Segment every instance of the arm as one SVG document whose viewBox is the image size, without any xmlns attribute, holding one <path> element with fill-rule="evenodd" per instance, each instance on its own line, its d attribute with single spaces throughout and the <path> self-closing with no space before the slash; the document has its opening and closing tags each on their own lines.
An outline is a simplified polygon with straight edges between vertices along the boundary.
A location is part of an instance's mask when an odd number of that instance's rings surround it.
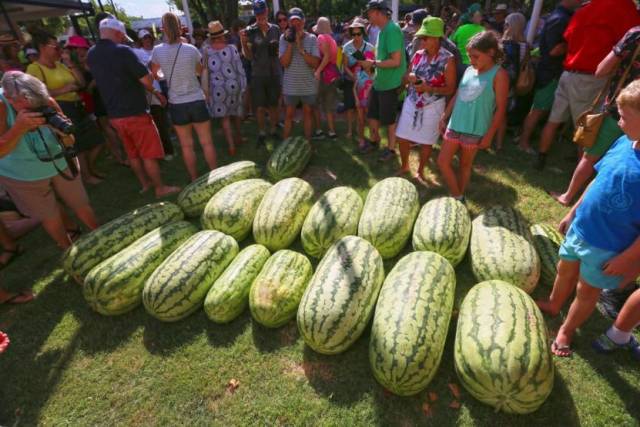
<svg viewBox="0 0 640 427">
<path fill-rule="evenodd" d="M 7 107 L 4 102 L 0 101 L 0 158 L 4 157 L 13 151 L 20 141 L 23 135 L 28 132 L 35 129 L 39 126 L 44 125 L 45 121 L 41 114 L 36 112 L 22 111 L 17 114 L 15 122 L 11 128 L 7 128 L 6 118 L 7 114 Z"/>
<path fill-rule="evenodd" d="M 565 55 L 567 51 L 567 46 L 566 42 L 561 42 L 553 47 L 548 54 L 552 57 L 556 57 Z"/>
<path fill-rule="evenodd" d="M 308 35 L 304 32 L 300 32 L 301 36 L 296 42 L 296 47 L 298 51 L 302 56 L 305 62 L 310 68 L 315 69 L 317 68 L 320 62 L 319 54 L 318 45 L 316 40 L 314 40 L 314 44 L 312 47 L 311 52 L 307 52 L 304 48 L 304 38 Z"/>
<path fill-rule="evenodd" d="M 280 49 L 280 57 L 279 55 L 280 62 L 284 69 L 290 66 L 292 58 L 294 48 L 292 43 L 287 42 L 282 36 L 280 42 L 279 51 Z"/>
<path fill-rule="evenodd" d="M 621 287 L 625 287 L 630 282 L 637 278 L 640 274 L 640 236 L 638 236 L 630 246 L 622 252 L 608 261 L 603 266 L 603 271 L 606 275 L 617 276 L 623 276 L 624 279 L 621 283 Z"/>
<path fill-rule="evenodd" d="M 488 131 L 483 137 L 478 148 L 485 149 L 489 147 L 493 138 L 505 119 L 507 110 L 509 86 L 509 79 L 508 74 L 505 70 L 501 68 L 496 75 L 494 82 L 494 88 L 496 95 L 496 107 L 491 124 Z"/>
<path fill-rule="evenodd" d="M 599 78 L 606 77 L 612 74 L 621 62 L 621 58 L 616 55 L 614 51 L 611 51 L 599 64 L 596 71 L 595 76 Z"/>
<path fill-rule="evenodd" d="M 166 105 L 167 101 L 163 94 L 157 90 L 153 86 L 153 77 L 151 73 L 149 73 L 139 79 L 139 82 L 142 84 L 146 91 L 152 93 L 158 100 L 162 106 Z"/>
<path fill-rule="evenodd" d="M 247 30 L 241 30 L 240 33 L 240 37 L 242 54 L 247 60 L 252 61 L 253 59 L 253 55 L 250 43 L 249 44 Z"/>
<path fill-rule="evenodd" d="M 150 61 L 150 69 L 153 79 L 158 80 L 159 80 L 158 76 L 158 72 L 159 72 L 161 68 L 160 65 L 152 61 L 151 63 Z"/>
<path fill-rule="evenodd" d="M 330 57 L 329 58 L 330 52 L 329 47 L 327 43 L 322 43 L 318 42 L 319 49 L 322 54 L 322 58 L 318 66 L 315 71 L 314 75 L 318 81 L 320 80 L 321 74 L 324 69 L 329 63 Z"/>
<path fill-rule="evenodd" d="M 396 51 L 391 53 L 389 58 L 385 60 L 381 61 L 375 61 L 370 60 L 360 61 L 358 62 L 368 71 L 373 67 L 374 61 L 376 68 L 396 68 L 400 66 L 402 62 L 401 55 L 404 53 L 400 50 L 401 51 Z"/>
<path fill-rule="evenodd" d="M 439 129 L 441 134 L 444 135 L 447 126 L 447 122 L 452 113 L 457 98 L 457 94 L 455 94 L 450 100 L 445 110 L 442 115 L 439 125 Z"/>
<path fill-rule="evenodd" d="M 439 87 L 433 87 L 428 85 L 426 81 L 418 88 L 423 89 L 428 93 L 437 95 L 450 96 L 455 92 L 456 88 L 456 82 L 457 78 L 455 64 L 455 60 L 452 56 L 447 62 L 445 69 L 445 86 Z"/>
<path fill-rule="evenodd" d="M 205 95 L 205 98 L 208 104 L 210 95 L 209 90 L 210 90 L 209 85 L 209 78 L 208 59 L 208 55 L 207 50 L 205 47 L 203 50 L 204 55 L 203 56 L 203 64 L 201 72 L 200 79 L 201 87 Z"/>
<path fill-rule="evenodd" d="M 576 212 L 578 208 L 581 204 L 590 186 L 592 185 L 593 181 L 587 186 L 579 199 L 561 221 L 558 226 L 558 230 L 564 235 L 566 234 L 572 222 Z"/>
</svg>

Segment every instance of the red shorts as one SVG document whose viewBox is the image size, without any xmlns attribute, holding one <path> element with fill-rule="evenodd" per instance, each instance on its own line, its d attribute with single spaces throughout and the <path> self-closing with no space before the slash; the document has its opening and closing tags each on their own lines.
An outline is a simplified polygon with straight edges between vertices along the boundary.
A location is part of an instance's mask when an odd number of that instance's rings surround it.
<svg viewBox="0 0 640 427">
<path fill-rule="evenodd" d="M 157 129 L 150 114 L 142 114 L 144 115 L 110 119 L 110 123 L 114 127 L 122 141 L 127 155 L 131 159 L 160 159 L 164 157 L 164 152 L 159 134 Z"/>
</svg>

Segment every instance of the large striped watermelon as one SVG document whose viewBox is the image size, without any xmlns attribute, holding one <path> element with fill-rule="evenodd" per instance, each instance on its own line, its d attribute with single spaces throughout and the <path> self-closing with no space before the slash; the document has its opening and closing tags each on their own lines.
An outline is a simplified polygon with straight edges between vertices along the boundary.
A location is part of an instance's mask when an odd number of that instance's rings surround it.
<svg viewBox="0 0 640 427">
<path fill-rule="evenodd" d="M 279 144 L 273 152 L 267 163 L 267 173 L 275 182 L 283 179 L 297 176 L 303 171 L 310 159 L 312 154 L 312 148 L 310 143 L 303 137 L 298 136 L 296 137 L 289 137 Z"/>
<path fill-rule="evenodd" d="M 304 222 L 301 232 L 301 241 L 306 254 L 316 258 L 321 258 L 332 244 L 344 236 L 356 234 L 363 203 L 361 198 L 356 191 L 348 187 L 336 187 L 323 194 L 310 210 Z"/>
<path fill-rule="evenodd" d="M 457 266 L 463 259 L 468 247 L 471 231 L 471 221 L 469 213 L 465 205 L 452 197 L 442 197 L 430 201 L 423 206 L 414 225 L 413 234 L 413 248 L 417 251 L 433 251 L 445 257 L 453 266 Z"/>
<path fill-rule="evenodd" d="M 313 189 L 306 181 L 298 178 L 289 178 L 278 182 L 265 193 L 256 213 L 253 224 L 253 235 L 256 242 L 262 244 L 272 251 L 275 251 L 286 248 L 294 241 L 300 232 L 304 219 L 312 205 Z"/>
<path fill-rule="evenodd" d="M 355 342 L 363 332 L 373 313 L 378 295 L 384 279 L 384 270 L 382 258 L 376 249 L 364 239 L 354 236 L 346 236 L 334 244 L 327 252 L 319 264 L 302 298 L 297 315 L 298 328 L 306 344 L 319 353 L 328 354 L 336 354 L 345 350 Z"/>
<path fill-rule="evenodd" d="M 208 318 L 217 323 L 229 323 L 243 312 L 248 303 L 248 295 L 253 282 L 270 256 L 268 249 L 261 245 L 255 244 L 247 247 L 241 251 L 211 287 L 204 302 L 204 309 Z"/>
<path fill-rule="evenodd" d="M 379 295 L 372 326 L 369 350 L 369 359 L 375 378 L 386 388 L 396 394 L 404 396 L 413 395 L 424 389 L 429 383 L 437 371 L 444 348 L 453 307 L 456 279 L 454 270 L 448 261 L 436 253 L 425 251 L 418 251 L 405 256 L 394 267 L 385 280 Z"/>
<path fill-rule="evenodd" d="M 524 291 L 500 280 L 490 280 L 474 286 L 465 297 L 460 308 L 454 347 L 455 368 L 462 384 L 475 398 L 504 412 L 522 414 L 533 412 L 540 407 L 552 390 L 554 379 L 554 367 L 544 320 L 534 301 Z"/>
<path fill-rule="evenodd" d="M 419 208 L 418 194 L 414 184 L 403 178 L 394 177 L 384 179 L 372 187 L 367 196 L 359 223 L 357 235 L 371 242 L 384 259 L 392 258 L 402 250 L 410 236 Z"/>
<path fill-rule="evenodd" d="M 301 298 L 313 272 L 312 265 L 304 255 L 290 250 L 280 250 L 270 257 L 252 284 L 249 295 L 249 307 L 254 320 L 266 327 L 275 328 L 282 326 L 295 316 Z"/>
<path fill-rule="evenodd" d="M 102 262 L 92 269 L 86 276 L 83 289 L 85 299 L 94 310 L 105 315 L 118 315 L 132 310 L 141 303 L 142 291 L 146 280 L 161 263 L 168 256 L 182 243 L 197 231 L 196 227 L 185 221 L 179 221 L 164 225 L 149 232 L 115 255 Z"/>
<path fill-rule="evenodd" d="M 233 237 L 238 241 L 242 241 L 250 233 L 257 208 L 265 193 L 272 185 L 263 179 L 248 179 L 233 183 L 223 188 L 210 199 L 206 205 L 201 220 L 203 228 L 218 230 Z"/>
<path fill-rule="evenodd" d="M 557 272 L 557 266 L 559 259 L 558 251 L 564 239 L 561 233 L 553 226 L 546 224 L 533 224 L 530 229 L 535 247 L 539 256 L 541 263 L 541 275 L 543 280 L 550 284 L 554 283 Z"/>
<path fill-rule="evenodd" d="M 491 207 L 473 220 L 470 249 L 472 271 L 478 281 L 493 280 L 502 280 L 522 288 L 525 292 L 530 293 L 535 289 L 540 275 L 540 260 L 532 242 L 528 224 L 516 210 L 510 207 Z"/>
<path fill-rule="evenodd" d="M 237 242 L 231 237 L 218 231 L 210 230 L 204 230 L 195 234 L 183 243 L 161 263 L 145 283 L 142 295 L 142 300 L 147 312 L 159 320 L 169 322 L 183 319 L 201 307 L 209 289 L 235 257 L 239 250 Z"/>
<path fill-rule="evenodd" d="M 185 187 L 179 194 L 177 198 L 177 203 L 188 217 L 200 216 L 209 199 L 221 189 L 226 186 L 237 181 L 253 178 L 257 178 L 261 175 L 258 167 L 254 162 L 245 160 L 236 162 L 225 166 L 220 167 L 200 177 Z"/>
<path fill-rule="evenodd" d="M 62 265 L 65 271 L 82 285 L 84 278 L 89 271 L 101 262 L 114 255 L 150 231 L 164 224 L 183 219 L 183 211 L 176 205 L 169 202 L 160 202 L 143 206 L 112 220 L 89 233 L 82 236 L 77 240 L 65 252 L 62 259 Z"/>
</svg>

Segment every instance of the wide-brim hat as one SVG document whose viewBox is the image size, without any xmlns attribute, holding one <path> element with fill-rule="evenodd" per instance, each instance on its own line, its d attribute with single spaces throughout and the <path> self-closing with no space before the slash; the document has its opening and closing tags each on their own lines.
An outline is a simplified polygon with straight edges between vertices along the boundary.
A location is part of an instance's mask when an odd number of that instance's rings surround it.
<svg viewBox="0 0 640 427">
<path fill-rule="evenodd" d="M 208 25 L 208 29 L 209 37 L 214 38 L 221 37 L 226 35 L 229 33 L 228 30 L 224 29 L 224 28 L 223 24 L 219 21 L 211 21 Z"/>
<path fill-rule="evenodd" d="M 324 17 L 320 17 L 317 22 L 312 28 L 312 31 L 317 34 L 319 30 L 321 34 L 329 34 L 332 32 L 330 20 L 328 18 Z"/>
<path fill-rule="evenodd" d="M 363 18 L 359 17 L 355 17 L 353 21 L 348 27 L 349 28 L 360 28 L 364 29 L 368 26 L 368 21 Z"/>
<path fill-rule="evenodd" d="M 444 36 L 444 21 L 438 17 L 429 16 L 422 21 L 421 28 L 415 33 L 415 37 L 437 37 L 439 38 Z"/>
</svg>

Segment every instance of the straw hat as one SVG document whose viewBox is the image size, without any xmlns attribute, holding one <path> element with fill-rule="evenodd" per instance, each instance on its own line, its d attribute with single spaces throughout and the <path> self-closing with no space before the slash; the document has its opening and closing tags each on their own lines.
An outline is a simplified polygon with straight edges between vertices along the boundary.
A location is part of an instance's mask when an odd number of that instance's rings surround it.
<svg viewBox="0 0 640 427">
<path fill-rule="evenodd" d="M 328 18 L 324 17 L 320 17 L 317 22 L 315 26 L 313 26 L 312 31 L 317 34 L 329 34 L 332 32 L 331 27 L 330 21 Z"/>
<path fill-rule="evenodd" d="M 367 27 L 368 23 L 368 21 L 360 17 L 356 17 L 353 21 L 348 27 L 349 28 L 360 28 L 364 29 Z"/>
<path fill-rule="evenodd" d="M 210 37 L 212 38 L 216 38 L 224 36 L 228 34 L 228 30 L 225 30 L 221 22 L 219 21 L 213 21 L 208 24 L 208 32 Z"/>
</svg>

